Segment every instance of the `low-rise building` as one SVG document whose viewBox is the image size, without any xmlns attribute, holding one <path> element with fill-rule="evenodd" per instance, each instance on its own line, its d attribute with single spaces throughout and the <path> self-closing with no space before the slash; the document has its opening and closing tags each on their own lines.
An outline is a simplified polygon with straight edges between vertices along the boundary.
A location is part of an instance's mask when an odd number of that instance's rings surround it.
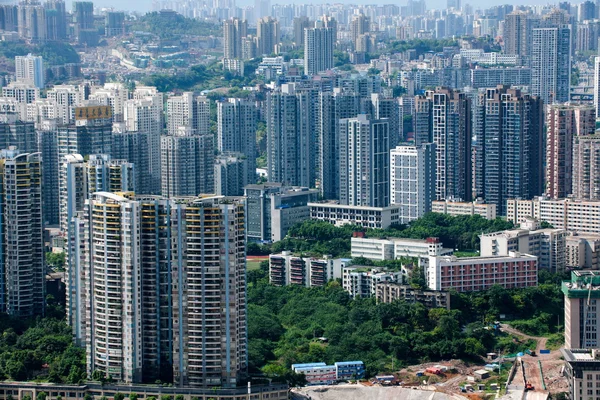
<svg viewBox="0 0 600 400">
<path fill-rule="evenodd" d="M 399 259 L 405 257 L 414 258 L 418 258 L 420 265 L 427 262 L 429 256 L 452 255 L 453 249 L 443 248 L 443 243 L 437 238 L 418 239 L 404 238 L 397 238 L 381 239 L 356 237 L 351 239 L 351 253 L 352 257 L 362 257 L 375 260 L 388 260 Z"/>
<path fill-rule="evenodd" d="M 448 290 L 452 288 L 459 292 L 479 291 L 486 290 L 494 285 L 498 285 L 504 288 L 519 288 L 537 285 L 538 260 L 536 256 L 514 252 L 510 252 L 508 256 L 477 257 L 458 258 L 454 256 L 445 256 L 429 257 L 429 262 L 425 270 L 426 280 L 430 290 Z"/>
<path fill-rule="evenodd" d="M 342 380 L 356 380 L 364 378 L 365 374 L 365 367 L 363 361 L 347 361 L 345 362 L 337 362 L 332 365 L 328 365 L 323 362 L 296 364 L 292 364 L 292 370 L 296 373 L 305 375 L 307 381 L 309 385 L 330 384 Z"/>
<path fill-rule="evenodd" d="M 319 258 L 306 257 L 296 256 L 288 252 L 283 252 L 280 254 L 269 255 L 269 275 L 270 283 L 277 286 L 295 285 L 309 287 L 319 287 L 323 286 L 330 280 L 342 278 L 342 268 L 350 261 L 347 259 L 332 259 L 326 256 Z"/>
<path fill-rule="evenodd" d="M 600 269 L 600 235 L 582 235 L 575 233 L 566 236 L 565 267 L 571 269 Z"/>
<path fill-rule="evenodd" d="M 526 254 L 530 254 L 538 257 L 538 267 L 542 269 L 546 269 L 553 272 L 559 272 L 564 271 L 566 263 L 565 260 L 567 231 L 563 229 L 541 229 L 538 222 L 528 217 L 521 225 L 520 229 L 514 229 L 484 234 L 480 235 L 480 255 L 484 257 L 495 256 L 505 256 L 512 252 L 518 252 Z"/>
<path fill-rule="evenodd" d="M 428 308 L 443 308 L 450 309 L 450 292 L 446 291 L 424 290 L 416 289 L 409 285 L 405 285 L 389 282 L 381 282 L 377 284 L 376 291 L 377 303 L 391 303 L 398 300 L 402 300 L 408 303 L 413 303 L 420 302 Z"/>
<path fill-rule="evenodd" d="M 348 266 L 343 268 L 342 273 L 342 287 L 349 293 L 352 298 L 366 298 L 376 296 L 377 292 L 377 284 L 381 282 L 385 282 L 404 283 L 404 271 L 387 271 L 383 268 L 378 267 L 358 266 Z"/>
<path fill-rule="evenodd" d="M 547 222 L 555 228 L 585 234 L 600 235 L 600 201 L 586 200 L 580 200 L 568 198 L 562 199 L 552 199 L 544 197 L 537 197 L 532 200 L 527 200 L 509 199 L 507 202 L 507 220 L 511 221 L 516 224 L 523 222 L 528 218 L 533 218 L 539 221 L 543 221 Z"/>
<path fill-rule="evenodd" d="M 310 218 L 309 202 L 316 200 L 318 195 L 318 190 L 301 187 L 285 187 L 278 183 L 268 183 L 247 185 L 244 189 L 247 200 L 246 227 L 248 241 L 275 242 L 281 240 L 286 236 L 289 229 L 294 225 Z"/>
<path fill-rule="evenodd" d="M 322 362 L 317 363 L 293 364 L 291 369 L 296 373 L 305 375 L 307 383 L 311 385 L 327 384 L 331 384 L 337 380 L 336 367 L 335 365 L 328 365 Z"/>
<path fill-rule="evenodd" d="M 400 205 L 391 205 L 387 207 L 377 207 L 363 206 L 343 205 L 336 201 L 323 201 L 321 202 L 313 202 L 308 204 L 311 219 L 326 221 L 337 226 L 341 226 L 349 224 L 358 225 L 367 228 L 380 229 L 384 229 L 388 228 L 392 225 L 399 224 L 399 213 Z"/>
<path fill-rule="evenodd" d="M 432 201 L 432 212 L 446 214 L 453 216 L 468 215 L 479 215 L 488 220 L 493 220 L 497 218 L 496 209 L 496 204 L 487 204 L 480 201 L 466 202 L 458 201 L 450 199 L 448 200 Z"/>
<path fill-rule="evenodd" d="M 561 353 L 565 361 L 565 369 L 564 373 L 567 379 L 569 387 L 569 399 L 574 400 L 582 400 L 595 399 L 599 396 L 597 391 L 600 386 L 600 351 L 597 349 L 576 349 L 562 348 Z"/>
</svg>

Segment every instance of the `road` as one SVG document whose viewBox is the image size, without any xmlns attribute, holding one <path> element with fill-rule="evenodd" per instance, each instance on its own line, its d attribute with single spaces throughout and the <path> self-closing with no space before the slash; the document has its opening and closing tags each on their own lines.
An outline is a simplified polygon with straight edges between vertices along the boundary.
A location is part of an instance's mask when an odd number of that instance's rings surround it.
<svg viewBox="0 0 600 400">
<path fill-rule="evenodd" d="M 536 341 L 537 345 L 536 350 L 537 354 L 540 354 L 540 350 L 546 349 L 547 337 L 539 337 L 528 335 L 520 331 L 513 328 L 506 324 L 501 324 L 501 330 L 508 333 L 525 338 L 526 339 L 531 339 Z"/>
</svg>

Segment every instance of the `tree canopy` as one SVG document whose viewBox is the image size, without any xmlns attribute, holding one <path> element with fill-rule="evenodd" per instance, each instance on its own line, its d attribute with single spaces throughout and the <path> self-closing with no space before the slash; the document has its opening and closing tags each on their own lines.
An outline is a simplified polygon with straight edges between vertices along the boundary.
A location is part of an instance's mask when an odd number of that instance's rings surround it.
<svg viewBox="0 0 600 400">
<path fill-rule="evenodd" d="M 208 36 L 222 36 L 222 27 L 218 24 L 211 22 L 188 18 L 176 13 L 168 13 L 152 12 L 144 15 L 132 24 L 131 31 L 140 31 L 149 32 L 158 36 L 162 39 L 168 39 L 183 35 Z"/>
</svg>

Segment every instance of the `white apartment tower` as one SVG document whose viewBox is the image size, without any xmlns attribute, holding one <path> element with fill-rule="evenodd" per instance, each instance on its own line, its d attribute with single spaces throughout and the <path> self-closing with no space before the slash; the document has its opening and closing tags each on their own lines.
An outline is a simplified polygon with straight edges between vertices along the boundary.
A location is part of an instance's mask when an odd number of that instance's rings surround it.
<svg viewBox="0 0 600 400">
<path fill-rule="evenodd" d="M 361 114 L 354 118 L 340 120 L 340 204 L 357 206 L 388 207 L 390 200 L 390 159 L 389 155 L 390 149 L 390 138 L 389 123 L 387 119 L 375 120 L 369 119 L 368 115 Z"/>
<path fill-rule="evenodd" d="M 33 56 L 31 53 L 26 56 L 15 56 L 15 69 L 17 82 L 19 82 L 31 84 L 40 89 L 44 89 L 45 84 L 43 62 L 42 56 Z"/>
<path fill-rule="evenodd" d="M 206 97 L 196 96 L 191 92 L 186 92 L 179 96 L 173 96 L 168 98 L 167 103 L 167 133 L 171 135 L 175 134 L 180 127 L 188 127 L 194 130 L 194 134 L 204 135 L 209 133 L 210 107 L 210 102 Z"/>
<path fill-rule="evenodd" d="M 435 198 L 435 144 L 429 143 L 418 146 L 399 146 L 390 151 L 390 170 L 391 174 L 390 181 L 391 186 L 390 197 L 391 204 L 403 205 L 400 209 L 400 223 L 405 224 L 418 218 L 431 211 L 431 205 Z"/>
</svg>

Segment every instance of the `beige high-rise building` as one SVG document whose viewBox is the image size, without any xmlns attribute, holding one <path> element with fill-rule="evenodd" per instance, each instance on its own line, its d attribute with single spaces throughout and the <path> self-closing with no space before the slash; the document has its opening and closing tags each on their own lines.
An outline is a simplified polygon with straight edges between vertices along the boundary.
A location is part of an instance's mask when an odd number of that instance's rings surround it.
<svg viewBox="0 0 600 400">
<path fill-rule="evenodd" d="M 269 55 L 273 53 L 278 53 L 277 48 L 280 42 L 280 26 L 278 21 L 271 17 L 263 17 L 258 20 L 257 27 L 257 52 L 259 56 L 264 55 Z"/>
<path fill-rule="evenodd" d="M 600 135 L 595 134 L 581 137 L 575 139 L 573 154 L 573 172 L 572 193 L 575 198 L 587 200 L 600 200 Z"/>
<path fill-rule="evenodd" d="M 595 111 L 592 106 L 584 105 L 557 104 L 548 106 L 546 116 L 547 133 L 546 138 L 546 187 L 545 192 L 548 197 L 556 199 L 564 198 L 571 194 L 574 187 L 573 176 L 578 173 L 577 169 L 584 165 L 576 165 L 574 160 L 575 152 L 573 147 L 578 143 L 579 139 L 595 133 Z"/>
<path fill-rule="evenodd" d="M 0 229 L 2 246 L 0 250 L 0 269 L 3 273 L 0 277 L 0 306 L 3 312 L 16 317 L 29 317 L 44 314 L 46 286 L 45 251 L 43 235 L 42 188 L 42 166 L 41 153 L 19 154 L 15 148 L 0 151 L 0 187 L 2 206 Z"/>
<path fill-rule="evenodd" d="M 223 21 L 223 31 L 224 37 L 223 41 L 224 45 L 224 59 L 239 59 L 243 58 L 242 53 L 242 38 L 247 37 L 247 21 L 236 18 Z"/>
<path fill-rule="evenodd" d="M 100 191 L 91 196 L 77 222 L 83 245 L 79 259 L 82 276 L 77 306 L 83 320 L 89 375 L 96 371 L 127 383 L 153 382 L 157 379 L 183 387 L 235 387 L 247 374 L 247 341 L 245 259 L 245 199 L 237 197 L 192 197 L 173 200 L 155 196 L 130 197 Z M 94 296 L 97 292 L 110 294 L 106 296 Z"/>
<path fill-rule="evenodd" d="M 565 303 L 564 315 L 565 319 L 565 349 L 581 349 L 592 348 L 596 349 L 600 345 L 598 333 L 600 330 L 600 319 L 598 313 L 600 302 L 600 272 L 591 270 L 577 270 L 571 272 L 571 282 L 563 282 L 562 287 Z"/>
</svg>

